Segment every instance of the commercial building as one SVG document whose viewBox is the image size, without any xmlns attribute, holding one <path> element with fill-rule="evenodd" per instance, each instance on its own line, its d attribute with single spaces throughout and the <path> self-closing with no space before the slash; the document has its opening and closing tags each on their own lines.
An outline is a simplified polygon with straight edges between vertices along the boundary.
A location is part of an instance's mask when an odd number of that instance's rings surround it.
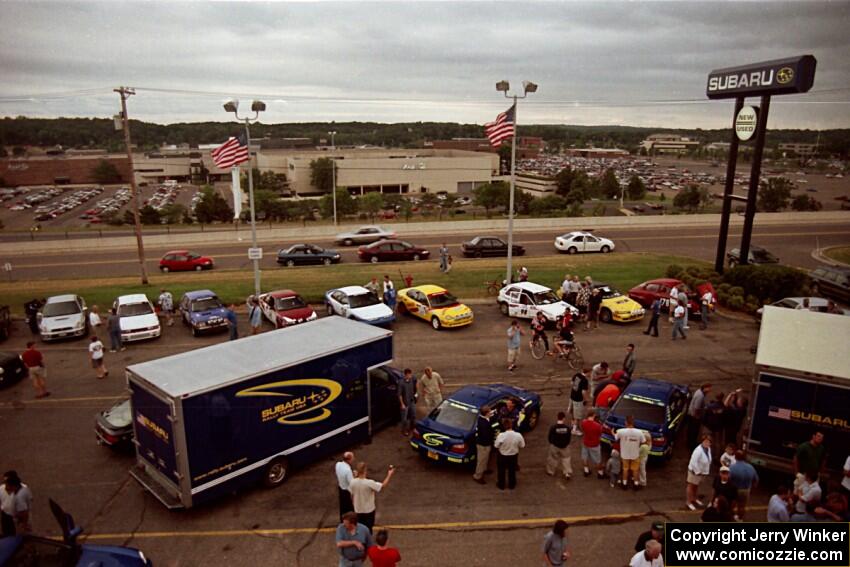
<svg viewBox="0 0 850 567">
<path fill-rule="evenodd" d="M 778 146 L 779 151 L 790 155 L 805 156 L 811 156 L 817 154 L 817 144 L 803 143 L 780 143 Z"/>
<path fill-rule="evenodd" d="M 95 171 L 103 160 L 115 166 L 120 176 L 120 182 L 129 182 L 130 168 L 126 154 L 73 155 L 62 153 L 44 154 L 4 158 L 0 159 L 0 176 L 6 186 L 63 185 L 68 184 L 89 184 L 96 183 Z"/>
<path fill-rule="evenodd" d="M 592 148 L 567 148 L 563 153 L 569 156 L 589 158 L 616 159 L 628 157 L 630 155 L 627 150 L 612 148 Z"/>
<path fill-rule="evenodd" d="M 557 188 L 557 182 L 553 177 L 542 175 L 531 172 L 517 172 L 516 177 L 516 188 L 530 194 L 535 197 L 542 197 L 553 194 Z M 507 181 L 510 180 L 508 175 Z"/>
<path fill-rule="evenodd" d="M 641 147 L 646 149 L 650 155 L 667 154 L 682 154 L 699 147 L 700 142 L 688 138 L 683 136 L 672 134 L 654 134 L 647 137 L 647 139 L 641 142 Z"/>
<path fill-rule="evenodd" d="M 338 149 L 334 151 L 328 149 L 308 151 L 263 150 L 257 154 L 257 165 L 260 170 L 286 174 L 291 191 L 298 196 L 314 196 L 320 194 L 311 183 L 311 163 L 320 158 L 331 158 L 336 165 L 336 185 L 345 188 L 355 196 L 370 192 L 393 193 L 435 193 L 439 192 L 469 194 L 477 186 L 491 181 L 492 176 L 499 174 L 499 158 L 497 154 L 445 149 Z"/>
<path fill-rule="evenodd" d="M 436 140 L 429 142 L 425 142 L 424 147 L 431 149 L 450 149 L 468 151 L 498 153 L 499 149 L 491 146 L 488 138 L 453 138 L 449 140 Z M 517 159 L 532 159 L 538 157 L 545 146 L 544 140 L 540 137 L 520 136 L 517 140 L 517 151 L 516 155 Z"/>
</svg>

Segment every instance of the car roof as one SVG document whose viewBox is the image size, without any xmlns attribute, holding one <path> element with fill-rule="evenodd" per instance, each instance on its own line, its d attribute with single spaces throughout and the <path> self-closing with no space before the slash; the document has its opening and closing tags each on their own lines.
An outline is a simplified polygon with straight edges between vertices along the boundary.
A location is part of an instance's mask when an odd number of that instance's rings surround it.
<svg viewBox="0 0 850 567">
<path fill-rule="evenodd" d="M 186 292 L 184 295 L 190 299 L 194 299 L 210 297 L 217 297 L 215 293 L 207 289 L 201 290 L 195 290 Z"/>
<path fill-rule="evenodd" d="M 277 290 L 268 293 L 271 297 L 278 298 L 283 298 L 292 297 L 298 295 L 295 291 L 287 289 Z"/>
<path fill-rule="evenodd" d="M 489 385 L 469 385 L 465 386 L 451 394 L 448 398 L 455 401 L 476 407 L 480 407 L 494 398 L 508 394 L 511 395 L 519 395 L 516 388 L 502 384 L 491 384 Z"/>
<path fill-rule="evenodd" d="M 416 290 L 420 291 L 426 295 L 431 295 L 441 293 L 445 293 L 448 291 L 446 289 L 436 285 L 430 284 L 424 284 L 422 285 L 416 286 L 409 288 L 403 289 L 398 293 L 405 292 L 411 290 Z"/>
<path fill-rule="evenodd" d="M 548 291 L 552 291 L 551 288 L 532 282 L 527 281 L 525 282 L 517 282 L 509 285 L 505 287 L 516 287 L 531 293 L 539 293 Z"/>
<path fill-rule="evenodd" d="M 150 302 L 145 294 L 129 294 L 127 295 L 120 296 L 116 299 L 119 305 L 124 304 L 139 303 L 146 302 Z"/>
<path fill-rule="evenodd" d="M 190 251 L 187 249 L 181 249 L 177 250 L 167 251 L 164 255 L 175 254 L 186 254 Z"/>
<path fill-rule="evenodd" d="M 72 294 L 65 294 L 63 295 L 53 296 L 46 298 L 46 303 L 56 303 L 72 301 L 76 301 L 77 296 Z"/>
<path fill-rule="evenodd" d="M 673 391 L 682 388 L 680 385 L 665 381 L 651 378 L 637 378 L 628 385 L 623 393 L 623 396 L 642 397 L 665 402 L 667 401 Z"/>
<path fill-rule="evenodd" d="M 361 286 L 353 285 L 355 286 L 347 286 L 339 288 L 329 291 L 339 291 L 347 295 L 360 295 L 370 293 L 365 287 Z"/>
<path fill-rule="evenodd" d="M 659 284 L 667 286 L 677 286 L 683 283 L 682 281 L 677 279 L 671 278 L 659 278 L 657 279 L 648 280 L 640 285 L 653 284 Z"/>
<path fill-rule="evenodd" d="M 561 235 L 562 239 L 564 237 L 570 236 L 581 235 L 593 235 L 588 231 L 570 231 L 572 232 L 565 233 Z"/>
</svg>

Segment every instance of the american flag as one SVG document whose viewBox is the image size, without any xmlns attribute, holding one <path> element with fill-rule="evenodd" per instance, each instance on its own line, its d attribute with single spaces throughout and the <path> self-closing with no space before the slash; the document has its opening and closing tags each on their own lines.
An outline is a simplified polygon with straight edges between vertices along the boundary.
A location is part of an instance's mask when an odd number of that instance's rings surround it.
<svg viewBox="0 0 850 567">
<path fill-rule="evenodd" d="M 514 135 L 515 119 L 515 105 L 512 105 L 508 110 L 498 115 L 495 121 L 485 124 L 485 131 L 492 147 L 500 147 L 503 140 L 510 138 Z"/>
<path fill-rule="evenodd" d="M 774 406 L 770 406 L 768 412 L 768 416 L 780 419 L 789 420 L 791 419 L 791 410 L 786 408 L 781 408 Z"/>
<path fill-rule="evenodd" d="M 235 137 L 231 137 L 223 144 L 212 151 L 211 155 L 216 165 L 222 169 L 228 169 L 249 160 L 249 150 L 247 145 L 247 141 L 244 132 Z"/>
</svg>

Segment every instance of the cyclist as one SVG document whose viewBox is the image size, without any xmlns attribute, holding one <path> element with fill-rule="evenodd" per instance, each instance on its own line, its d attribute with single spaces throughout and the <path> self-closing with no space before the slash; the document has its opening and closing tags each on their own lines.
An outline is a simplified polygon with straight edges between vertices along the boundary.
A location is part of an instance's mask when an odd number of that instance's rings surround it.
<svg viewBox="0 0 850 567">
<path fill-rule="evenodd" d="M 559 338 L 556 342 L 556 346 L 559 354 L 566 358 L 568 355 L 574 344 L 574 337 L 571 329 L 572 325 L 572 314 L 570 309 L 567 309 L 558 324 L 559 330 Z"/>
<path fill-rule="evenodd" d="M 532 318 L 531 325 L 532 337 L 530 343 L 531 348 L 537 340 L 542 340 L 546 349 L 546 354 L 551 356 L 553 354 L 549 346 L 548 338 L 545 331 L 546 320 L 545 316 L 542 312 L 538 311 L 536 315 Z"/>
</svg>

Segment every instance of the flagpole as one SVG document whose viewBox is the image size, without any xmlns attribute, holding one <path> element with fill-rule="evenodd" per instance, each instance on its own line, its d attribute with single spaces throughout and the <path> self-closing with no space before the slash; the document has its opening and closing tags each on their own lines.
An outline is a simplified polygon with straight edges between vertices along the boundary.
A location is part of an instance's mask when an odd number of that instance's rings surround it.
<svg viewBox="0 0 850 567">
<path fill-rule="evenodd" d="M 513 225 L 514 211 L 515 189 L 515 169 L 516 147 L 516 135 L 518 122 L 517 117 L 517 96 L 513 95 L 513 102 L 514 124 L 513 130 L 511 156 L 511 172 L 509 198 L 508 225 L 507 260 L 506 271 L 506 286 L 512 282 L 512 264 L 513 242 Z"/>
</svg>

